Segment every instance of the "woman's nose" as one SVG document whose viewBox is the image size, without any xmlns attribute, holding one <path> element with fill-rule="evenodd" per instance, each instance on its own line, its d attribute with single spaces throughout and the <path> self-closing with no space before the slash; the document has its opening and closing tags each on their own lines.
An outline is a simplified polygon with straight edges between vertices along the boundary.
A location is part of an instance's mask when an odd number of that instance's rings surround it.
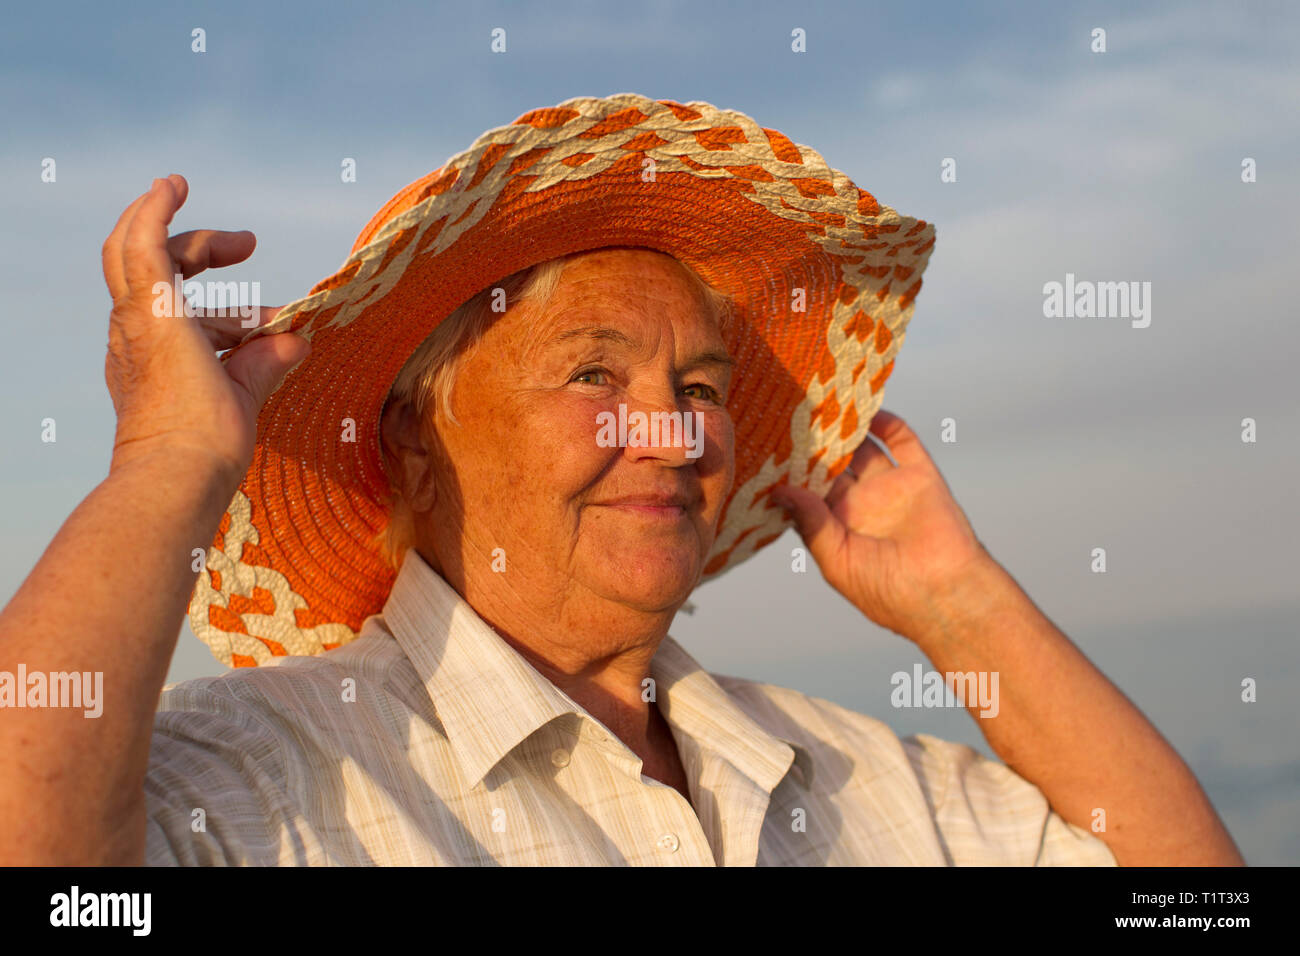
<svg viewBox="0 0 1300 956">
<path fill-rule="evenodd" d="M 632 460 L 655 458 L 676 466 L 692 463 L 700 458 L 704 451 L 705 430 L 703 414 L 691 406 L 673 385 L 629 392 L 624 395 L 618 415 L 621 421 L 626 420 L 625 454 Z"/>
</svg>

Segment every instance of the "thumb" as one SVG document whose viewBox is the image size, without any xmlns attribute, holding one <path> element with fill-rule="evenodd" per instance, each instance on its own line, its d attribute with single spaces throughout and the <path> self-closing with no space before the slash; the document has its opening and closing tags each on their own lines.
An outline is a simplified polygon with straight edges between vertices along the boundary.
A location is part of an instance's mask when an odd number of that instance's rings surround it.
<svg viewBox="0 0 1300 956">
<path fill-rule="evenodd" d="M 824 566 L 824 559 L 828 558 L 843 546 L 846 536 L 846 530 L 841 522 L 833 515 L 825 501 L 818 495 L 804 488 L 792 485 L 782 485 L 772 492 L 771 498 L 789 513 L 801 537 L 820 566 Z"/>
<path fill-rule="evenodd" d="M 247 390 L 259 410 L 286 374 L 308 355 L 311 348 L 309 340 L 292 333 L 280 333 L 255 339 L 233 352 L 226 363 L 226 370 L 230 377 Z"/>
</svg>

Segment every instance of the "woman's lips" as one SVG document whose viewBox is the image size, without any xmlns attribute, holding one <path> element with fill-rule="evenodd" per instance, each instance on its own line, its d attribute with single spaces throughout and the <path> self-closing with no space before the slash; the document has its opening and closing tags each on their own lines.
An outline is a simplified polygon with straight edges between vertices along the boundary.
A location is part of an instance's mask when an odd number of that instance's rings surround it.
<svg viewBox="0 0 1300 956">
<path fill-rule="evenodd" d="M 652 519 L 669 520 L 676 520 L 685 516 L 686 512 L 684 507 L 677 505 L 669 505 L 661 506 L 625 503 L 613 503 L 605 506 L 618 510 Z"/>
</svg>

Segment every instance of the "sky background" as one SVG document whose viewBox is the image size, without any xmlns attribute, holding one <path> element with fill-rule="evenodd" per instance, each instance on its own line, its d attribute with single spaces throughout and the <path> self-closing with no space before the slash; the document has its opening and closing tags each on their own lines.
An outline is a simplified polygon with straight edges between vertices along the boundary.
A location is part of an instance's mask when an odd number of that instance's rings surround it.
<svg viewBox="0 0 1300 956">
<path fill-rule="evenodd" d="M 263 305 L 294 301 L 341 264 L 363 224 L 399 189 L 523 112 L 579 96 L 629 92 L 738 110 L 814 149 L 886 205 L 936 224 L 937 242 L 884 402 L 919 433 L 984 543 L 1038 604 L 1148 716 L 1192 766 L 1251 864 L 1300 864 L 1300 656 L 1297 652 L 1300 415 L 1293 367 L 1300 350 L 1294 283 L 1300 203 L 1299 8 L 1252 0 L 1212 4 L 718 3 L 368 4 L 336 9 L 304 4 L 21 4 L 8 10 L 0 34 L 0 265 L 4 341 L 0 362 L 0 601 L 13 594 L 69 512 L 106 474 L 115 422 L 103 375 L 108 303 L 99 250 L 122 208 L 157 176 L 182 172 L 191 192 L 173 228 L 253 229 L 259 251 L 220 278 L 260 281 Z M 890 675 L 925 659 L 913 645 L 864 619 L 816 572 L 790 573 L 794 531 L 697 593 L 671 632 L 710 670 L 793 687 L 879 718 L 902 735 L 924 731 L 992 753 L 966 711 L 892 709 Z M 1042 286 L 1070 272 L 1082 280 L 1151 282 L 1151 327 L 1135 330 L 1127 319 L 1045 319 Z M 224 670 L 184 625 L 169 682 Z M 958 442 L 940 443 L 940 420 L 957 419 Z M 340 182 L 341 158 L 357 159 L 357 183 Z M 1090 571 L 1092 548 L 1107 548 L 1108 573 Z M 507 29 L 507 53 L 489 52 L 490 31 Z M 207 53 L 190 52 L 192 28 L 206 29 Z M 957 159 L 957 182 L 939 181 L 943 158 Z M 1240 441 L 1244 417 L 1258 421 L 1258 442 Z M 1258 680 L 1258 701 L 1240 701 L 1244 677 Z M 1243 157 L 1256 159 L 1258 182 L 1241 182 Z M 43 158 L 57 160 L 57 183 L 41 182 Z M 1107 53 L 1089 51 L 1095 27 L 1106 29 Z M 57 443 L 40 441 L 44 418 L 57 420 Z M 790 51 L 793 28 L 806 30 L 807 53 Z"/>
</svg>

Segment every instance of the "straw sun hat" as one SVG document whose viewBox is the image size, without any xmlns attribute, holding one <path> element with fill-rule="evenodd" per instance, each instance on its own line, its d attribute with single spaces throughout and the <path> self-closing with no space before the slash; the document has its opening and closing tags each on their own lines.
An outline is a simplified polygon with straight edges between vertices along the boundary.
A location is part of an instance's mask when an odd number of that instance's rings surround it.
<svg viewBox="0 0 1300 956">
<path fill-rule="evenodd" d="M 400 368 L 438 323 L 475 294 L 528 265 L 572 253 L 609 246 L 643 246 L 673 255 L 734 301 L 736 313 L 723 338 L 737 362 L 728 407 L 735 424 L 735 478 L 704 573 L 705 581 L 738 564 L 781 535 L 791 522 L 767 497 L 771 487 L 787 481 L 823 494 L 862 440 L 880 404 L 934 245 L 934 227 L 883 205 L 812 151 L 740 112 L 621 93 L 607 98 L 573 98 L 482 134 L 471 147 L 393 197 L 363 229 L 343 267 L 244 339 L 291 330 L 311 340 L 313 350 L 268 399 L 260 414 L 253 462 L 221 522 L 188 608 L 192 629 L 227 666 L 256 666 L 280 655 L 314 655 L 352 640 L 366 617 L 381 611 L 395 576 L 373 542 L 388 520 L 388 485 L 380 458 L 381 407 Z M 342 440 L 346 418 L 355 423 L 355 440 Z"/>
</svg>

